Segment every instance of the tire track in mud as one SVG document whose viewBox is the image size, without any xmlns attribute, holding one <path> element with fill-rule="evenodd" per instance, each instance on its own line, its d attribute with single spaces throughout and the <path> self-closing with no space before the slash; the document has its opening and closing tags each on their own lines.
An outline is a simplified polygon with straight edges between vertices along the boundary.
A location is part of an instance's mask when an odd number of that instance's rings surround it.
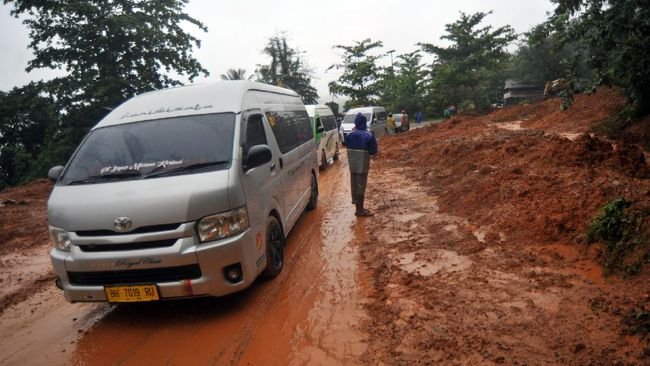
<svg viewBox="0 0 650 366">
<path fill-rule="evenodd" d="M 0 331 L 13 332 L 14 337 L 0 339 L 0 349 L 11 350 L 4 353 L 3 364 L 24 364 L 26 360 L 38 364 L 70 364 L 74 365 L 103 364 L 137 365 L 144 364 L 197 364 L 230 365 L 265 364 L 359 364 L 359 358 L 366 348 L 359 324 L 363 315 L 356 284 L 356 250 L 351 244 L 359 233 L 354 228 L 356 221 L 349 199 L 349 179 L 344 153 L 342 159 L 321 172 L 319 207 L 314 211 L 303 214 L 290 234 L 287 242 L 284 272 L 272 281 L 258 280 L 248 290 L 222 298 L 209 298 L 138 304 L 67 304 L 59 292 L 52 287 L 24 301 L 0 318 Z M 30 315 L 28 305 L 36 310 Z"/>
<path fill-rule="evenodd" d="M 553 364 L 641 364 L 639 340 L 621 334 L 617 314 L 597 309 L 598 299 L 605 298 L 615 287 L 602 281 L 594 282 L 590 276 L 574 269 L 575 264 L 588 260 L 576 250 L 567 250 L 563 244 L 533 246 L 520 244 L 508 238 L 508 233 L 496 233 L 489 227 L 477 227 L 467 220 L 439 212 L 435 197 L 427 194 L 424 188 L 413 182 L 404 183 L 405 169 L 388 169 L 380 165 L 380 174 L 371 175 L 369 190 L 378 214 L 368 224 L 368 241 L 361 245 L 360 257 L 368 272 L 364 281 L 369 284 L 371 301 L 367 305 L 368 319 L 364 326 L 369 335 L 369 348 L 363 359 L 367 364 Z"/>
</svg>

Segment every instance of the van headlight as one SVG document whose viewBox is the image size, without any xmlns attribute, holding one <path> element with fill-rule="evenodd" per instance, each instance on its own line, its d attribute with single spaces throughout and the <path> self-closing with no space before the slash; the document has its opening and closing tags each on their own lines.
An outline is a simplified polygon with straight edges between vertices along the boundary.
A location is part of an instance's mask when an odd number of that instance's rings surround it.
<svg viewBox="0 0 650 366">
<path fill-rule="evenodd" d="M 50 239 L 53 246 L 55 248 L 62 251 L 70 251 L 71 243 L 69 236 L 67 231 L 51 226 L 49 226 Z"/>
<path fill-rule="evenodd" d="M 211 241 L 228 237 L 238 234 L 246 230 L 249 226 L 248 217 L 246 207 L 242 207 L 231 211 L 205 217 L 198 221 L 197 230 L 201 242 Z"/>
</svg>

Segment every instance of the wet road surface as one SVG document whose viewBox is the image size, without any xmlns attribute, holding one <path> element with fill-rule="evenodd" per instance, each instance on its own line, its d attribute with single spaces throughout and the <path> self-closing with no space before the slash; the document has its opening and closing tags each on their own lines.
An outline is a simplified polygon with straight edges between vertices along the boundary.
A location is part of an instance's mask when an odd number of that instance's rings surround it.
<svg viewBox="0 0 650 366">
<path fill-rule="evenodd" d="M 145 364 L 257 365 L 264 364 L 300 365 L 357 364 L 367 347 L 359 325 L 364 317 L 356 279 L 357 271 L 355 236 L 364 234 L 356 231 L 353 207 L 349 201 L 349 179 L 345 153 L 341 158 L 320 174 L 320 193 L 318 209 L 304 213 L 288 237 L 285 255 L 285 267 L 280 276 L 270 281 L 259 279 L 249 289 L 237 294 L 221 298 L 208 298 L 152 303 L 115 305 L 103 304 L 67 304 L 57 290 L 49 289 L 30 298 L 25 306 L 7 310 L 0 319 L 0 364 L 140 365 Z"/>
</svg>

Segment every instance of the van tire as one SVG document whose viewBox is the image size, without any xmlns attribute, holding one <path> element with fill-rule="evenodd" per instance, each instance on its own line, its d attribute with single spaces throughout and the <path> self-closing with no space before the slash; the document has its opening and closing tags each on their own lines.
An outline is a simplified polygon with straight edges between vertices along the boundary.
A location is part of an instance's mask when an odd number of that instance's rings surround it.
<svg viewBox="0 0 650 366">
<path fill-rule="evenodd" d="M 339 160 L 339 146 L 338 142 L 335 146 L 335 153 L 333 157 L 334 162 L 335 161 Z"/>
<path fill-rule="evenodd" d="M 321 159 L 321 164 L 318 169 L 322 171 L 326 169 L 327 165 L 327 158 L 326 154 L 324 150 L 322 150 Z"/>
<path fill-rule="evenodd" d="M 284 257 L 285 237 L 281 225 L 275 216 L 268 216 L 266 228 L 266 250 L 267 264 L 262 275 L 267 278 L 274 278 L 282 271 L 284 263 Z"/>
<path fill-rule="evenodd" d="M 307 204 L 306 209 L 308 210 L 312 210 L 316 209 L 318 201 L 318 186 L 316 178 L 314 174 L 312 174 L 311 177 L 311 184 L 310 199 Z"/>
</svg>

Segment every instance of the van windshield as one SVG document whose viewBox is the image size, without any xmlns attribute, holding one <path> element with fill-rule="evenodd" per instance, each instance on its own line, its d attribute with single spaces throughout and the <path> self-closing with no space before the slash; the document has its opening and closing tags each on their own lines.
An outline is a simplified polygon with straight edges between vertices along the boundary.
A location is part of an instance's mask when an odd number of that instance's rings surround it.
<svg viewBox="0 0 650 366">
<path fill-rule="evenodd" d="M 89 134 L 73 157 L 64 175 L 58 183 L 64 185 L 101 183 L 118 180 L 144 179 L 172 175 L 190 174 L 227 168 L 232 158 L 235 113 L 188 116 L 115 125 L 96 129 Z"/>
<path fill-rule="evenodd" d="M 352 114 L 346 114 L 342 123 L 346 123 L 353 124 L 356 116 L 356 113 Z M 371 114 L 369 113 L 362 113 L 366 118 L 368 122 L 370 122 Z"/>
</svg>

